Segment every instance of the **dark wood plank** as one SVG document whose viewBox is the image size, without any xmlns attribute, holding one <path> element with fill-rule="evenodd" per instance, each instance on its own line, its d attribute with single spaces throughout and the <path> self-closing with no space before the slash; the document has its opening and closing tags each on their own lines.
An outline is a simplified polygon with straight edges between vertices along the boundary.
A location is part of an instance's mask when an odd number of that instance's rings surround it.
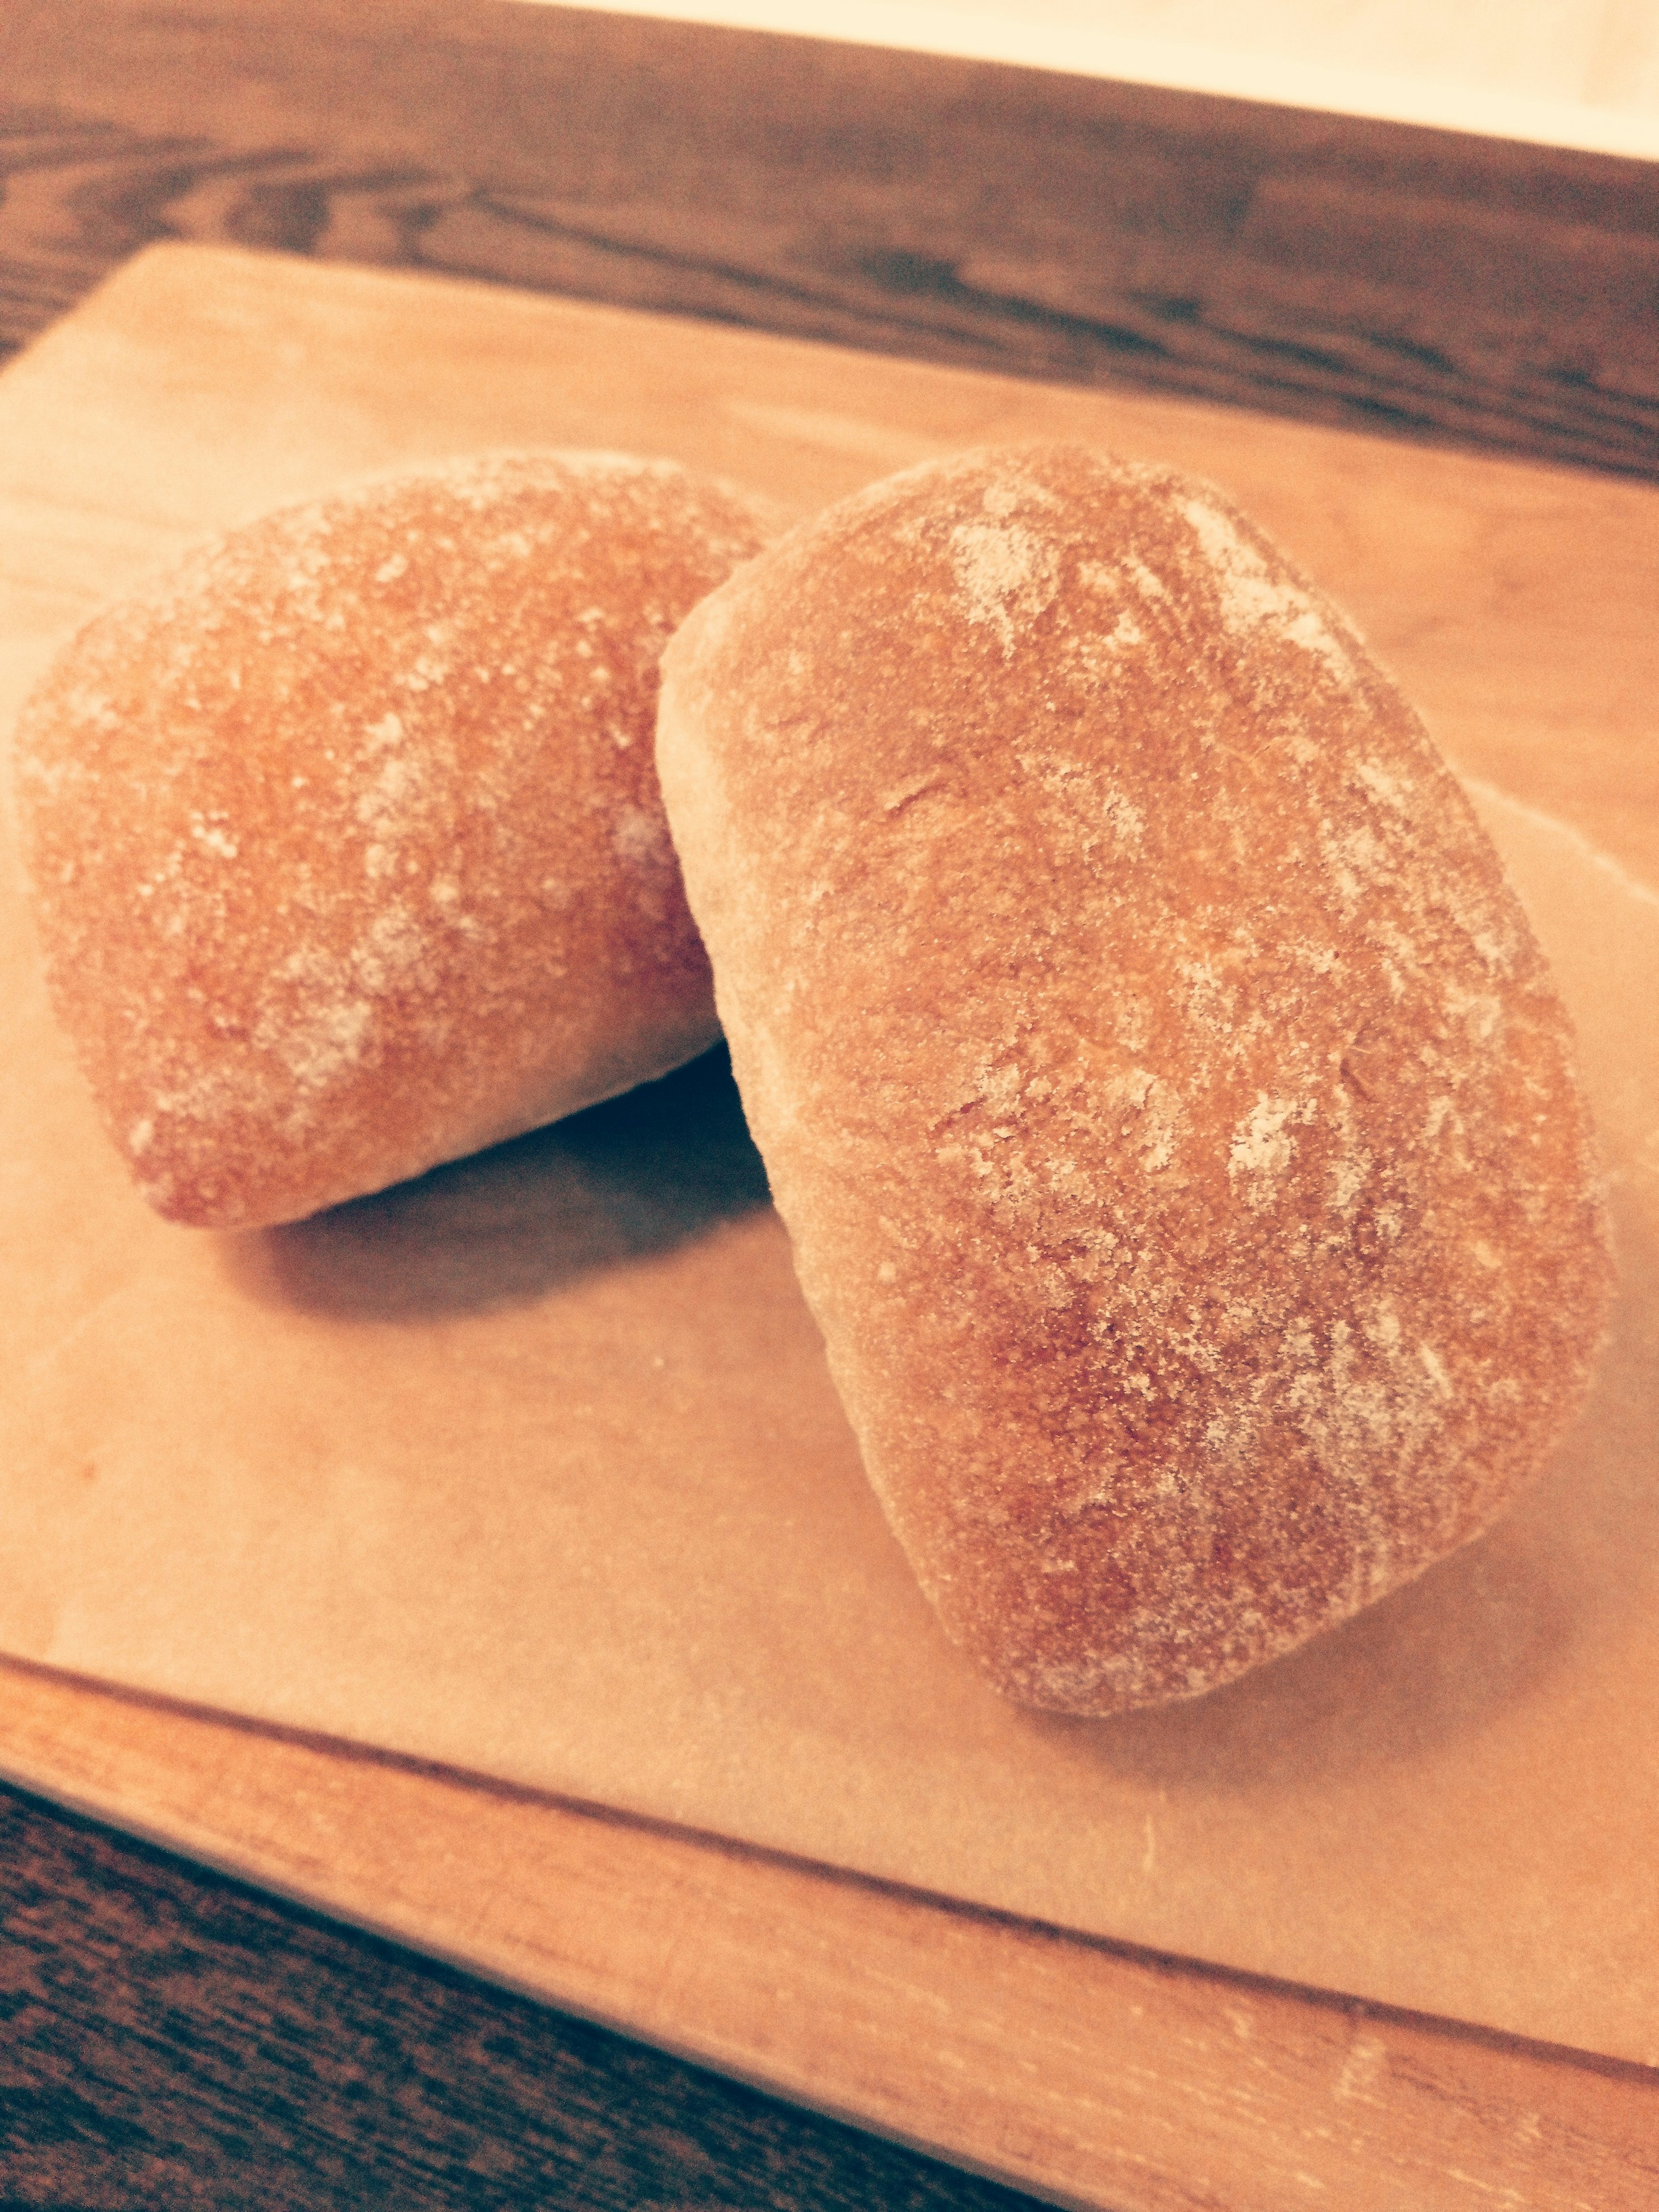
<svg viewBox="0 0 1659 2212">
<path fill-rule="evenodd" d="M 967 62 L 481 0 L 9 0 L 0 27 L 0 339 L 21 344 L 140 244 L 162 235 L 232 240 L 349 260 L 428 268 L 1085 384 L 1116 379 L 1291 414 L 1654 476 L 1659 462 L 1659 165 Z"/>
<path fill-rule="evenodd" d="M 755 2212 L 1013 2212 L 1033 2200 L 769 2098 L 129 1841 L 9 1790 L 0 1790 L 0 2202 L 75 2212 L 228 2212 L 395 2206 L 402 2212 L 536 2206 L 586 2212 L 653 2206 Z"/>
</svg>

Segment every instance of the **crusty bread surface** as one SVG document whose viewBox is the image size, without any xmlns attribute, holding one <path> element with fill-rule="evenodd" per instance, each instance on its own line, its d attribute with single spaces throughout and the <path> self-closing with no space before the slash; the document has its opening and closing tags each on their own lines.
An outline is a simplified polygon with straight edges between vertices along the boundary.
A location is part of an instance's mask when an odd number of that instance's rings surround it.
<svg viewBox="0 0 1659 2212">
<path fill-rule="evenodd" d="M 87 625 L 62 653 L 23 712 L 16 741 L 19 817 L 52 994 L 114 1139 L 152 1204 L 183 1223 L 237 1227 L 297 1218 L 552 1119 L 668 1070 L 717 1036 L 708 965 L 685 903 L 654 778 L 652 741 L 660 648 L 688 609 L 763 542 L 763 523 L 744 497 L 665 464 L 604 454 L 504 453 L 461 459 L 278 512 L 218 539 Z"/>
<path fill-rule="evenodd" d="M 789 534 L 702 605 L 667 653 L 657 745 L 663 791 L 745 1104 L 871 1479 L 945 1628 L 1006 1693 L 1036 1705 L 1092 1715 L 1204 1692 L 1356 1612 L 1485 1528 L 1547 1459 L 1583 1396 L 1604 1318 L 1609 1269 L 1566 1019 L 1527 921 L 1463 796 L 1411 709 L 1344 619 L 1209 486 L 1073 447 L 966 453 L 889 479 Z"/>
</svg>

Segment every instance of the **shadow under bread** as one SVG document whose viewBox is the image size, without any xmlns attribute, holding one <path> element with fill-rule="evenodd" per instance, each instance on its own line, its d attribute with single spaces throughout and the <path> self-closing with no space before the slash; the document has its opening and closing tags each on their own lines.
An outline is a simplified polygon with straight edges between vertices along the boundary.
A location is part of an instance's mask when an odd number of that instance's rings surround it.
<svg viewBox="0 0 1659 2212">
<path fill-rule="evenodd" d="M 667 1076 L 528 1134 L 297 1223 L 224 1237 L 225 1267 L 238 1288 L 260 1301 L 349 1320 L 409 1322 L 532 1303 L 586 1274 L 680 1245 L 769 1201 L 765 1171 L 747 1129 L 723 1043 Z"/>
</svg>

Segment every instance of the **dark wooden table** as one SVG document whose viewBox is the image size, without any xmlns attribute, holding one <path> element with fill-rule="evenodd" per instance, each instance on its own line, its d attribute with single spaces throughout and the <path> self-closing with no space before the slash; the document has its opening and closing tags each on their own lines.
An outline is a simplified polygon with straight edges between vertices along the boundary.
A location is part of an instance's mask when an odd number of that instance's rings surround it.
<svg viewBox="0 0 1659 2212">
<path fill-rule="evenodd" d="M 1129 382 L 1287 413 L 1644 477 L 1659 472 L 1659 170 L 1638 163 L 984 65 L 477 0 L 7 0 L 0 27 L 0 349 L 22 346 L 143 243 L 180 235 L 446 271 L 1050 379 Z M 981 2207 L 1023 2199 L 556 2014 L 9 1793 L 0 1797 L 0 2203 L 64 2208 L 162 2206 Z"/>
</svg>

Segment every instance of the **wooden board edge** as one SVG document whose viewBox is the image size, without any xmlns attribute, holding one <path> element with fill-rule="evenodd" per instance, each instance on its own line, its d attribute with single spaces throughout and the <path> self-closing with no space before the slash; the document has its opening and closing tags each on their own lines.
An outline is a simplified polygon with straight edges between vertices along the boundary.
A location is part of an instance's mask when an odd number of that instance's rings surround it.
<svg viewBox="0 0 1659 2212">
<path fill-rule="evenodd" d="M 1299 2202 L 1417 2212 L 1504 2201 L 1544 2212 L 1648 2212 L 1659 2195 L 1659 2073 L 1082 1939 L 748 1850 L 363 1752 L 175 1708 L 9 1661 L 0 1662 L 0 1772 L 17 1786 L 340 1920 L 898 2142 L 1083 2212 L 1276 2212 Z"/>
</svg>

